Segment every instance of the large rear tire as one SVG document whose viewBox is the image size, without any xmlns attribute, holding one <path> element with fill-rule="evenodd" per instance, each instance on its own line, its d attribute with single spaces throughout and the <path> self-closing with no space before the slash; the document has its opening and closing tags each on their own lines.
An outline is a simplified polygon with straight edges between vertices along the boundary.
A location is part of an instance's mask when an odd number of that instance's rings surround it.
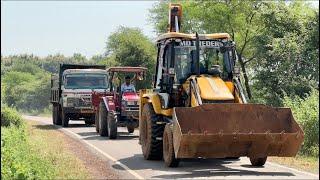
<svg viewBox="0 0 320 180">
<path fill-rule="evenodd" d="M 69 119 L 67 115 L 63 110 L 63 108 L 61 112 L 62 126 L 64 127 L 68 127 L 69 125 Z"/>
<path fill-rule="evenodd" d="M 250 161 L 253 167 L 254 166 L 263 166 L 265 163 L 267 159 L 267 157 L 259 158 L 251 158 L 250 156 Z"/>
<path fill-rule="evenodd" d="M 181 159 L 176 158 L 175 155 L 173 141 L 173 135 L 172 124 L 166 124 L 163 135 L 163 158 L 165 163 L 167 167 L 178 167 L 180 160 Z"/>
<path fill-rule="evenodd" d="M 99 111 L 97 111 L 95 117 L 95 128 L 97 133 L 99 133 Z"/>
<path fill-rule="evenodd" d="M 107 111 L 104 103 L 102 102 L 100 102 L 99 107 L 99 122 L 98 124 L 99 128 L 99 132 L 100 136 L 108 136 L 108 130 L 107 115 Z"/>
<path fill-rule="evenodd" d="M 108 115 L 108 125 L 109 139 L 116 139 L 117 137 L 117 117 L 118 119 L 117 115 L 112 114 L 114 113 L 109 112 Z"/>
<path fill-rule="evenodd" d="M 161 160 L 163 156 L 163 150 L 162 139 L 163 135 L 164 127 L 163 125 L 157 123 L 159 116 L 155 114 L 154 110 L 151 104 L 150 105 L 149 103 L 144 105 L 142 113 L 141 121 L 139 126 L 140 132 L 140 141 L 144 158 L 148 160 Z"/>
</svg>

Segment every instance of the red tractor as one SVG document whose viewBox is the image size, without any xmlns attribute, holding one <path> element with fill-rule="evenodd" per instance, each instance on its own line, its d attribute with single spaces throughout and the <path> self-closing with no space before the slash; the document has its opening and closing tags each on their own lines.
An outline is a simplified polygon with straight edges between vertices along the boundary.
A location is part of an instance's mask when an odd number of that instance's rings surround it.
<svg viewBox="0 0 320 180">
<path fill-rule="evenodd" d="M 134 86 L 139 81 L 143 80 L 145 76 L 147 69 L 143 67 L 111 67 L 107 69 L 109 82 L 108 87 L 105 92 L 100 92 L 92 91 L 92 102 L 96 116 L 95 120 L 96 130 L 101 136 L 107 136 L 111 139 L 117 139 L 117 127 L 127 127 L 128 133 L 133 133 L 135 128 L 138 127 L 139 111 L 139 106 L 138 102 L 139 98 L 138 92 L 134 90 L 126 90 L 120 88 L 123 83 L 125 78 L 133 74 L 133 78 L 131 78 L 130 84 Z"/>
</svg>

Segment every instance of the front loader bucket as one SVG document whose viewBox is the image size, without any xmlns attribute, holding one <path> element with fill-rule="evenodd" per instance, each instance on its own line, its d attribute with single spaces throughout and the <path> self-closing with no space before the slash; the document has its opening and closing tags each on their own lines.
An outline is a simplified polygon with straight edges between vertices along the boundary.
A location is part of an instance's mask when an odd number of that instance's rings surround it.
<svg viewBox="0 0 320 180">
<path fill-rule="evenodd" d="M 277 156 L 286 157 L 295 156 L 299 149 L 303 141 L 304 133 L 294 119 L 290 108 L 275 108 L 264 105 L 254 104 L 205 104 L 197 107 L 178 107 L 174 108 L 173 117 L 173 130 L 174 150 L 177 158 L 195 158 L 199 157 L 210 158 L 238 157 L 242 156 L 255 157 Z"/>
</svg>

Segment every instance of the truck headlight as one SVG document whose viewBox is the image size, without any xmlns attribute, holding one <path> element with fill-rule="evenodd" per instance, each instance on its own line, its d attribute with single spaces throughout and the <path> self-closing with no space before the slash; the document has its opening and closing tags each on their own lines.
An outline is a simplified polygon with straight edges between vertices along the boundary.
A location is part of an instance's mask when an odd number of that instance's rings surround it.
<svg viewBox="0 0 320 180">
<path fill-rule="evenodd" d="M 67 98 L 67 106 L 74 106 L 75 100 L 75 98 Z"/>
</svg>

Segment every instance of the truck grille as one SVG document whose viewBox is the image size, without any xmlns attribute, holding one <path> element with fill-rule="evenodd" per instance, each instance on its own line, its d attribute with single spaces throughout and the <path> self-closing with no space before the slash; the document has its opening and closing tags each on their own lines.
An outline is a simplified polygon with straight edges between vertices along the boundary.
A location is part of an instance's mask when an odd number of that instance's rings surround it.
<svg viewBox="0 0 320 180">
<path fill-rule="evenodd" d="M 91 98 L 89 97 L 90 98 L 87 97 L 85 98 L 83 98 L 79 99 L 78 106 L 81 107 L 90 107 L 92 103 L 91 102 Z"/>
<path fill-rule="evenodd" d="M 67 98 L 67 102 L 68 106 L 74 106 L 75 108 L 78 107 L 91 107 L 92 103 L 91 101 L 91 97 L 82 97 L 80 98 Z"/>
<path fill-rule="evenodd" d="M 136 111 L 134 110 L 139 110 L 139 106 L 137 105 L 127 105 L 126 108 L 126 110 L 130 110 L 128 111 L 133 110 Z"/>
</svg>

